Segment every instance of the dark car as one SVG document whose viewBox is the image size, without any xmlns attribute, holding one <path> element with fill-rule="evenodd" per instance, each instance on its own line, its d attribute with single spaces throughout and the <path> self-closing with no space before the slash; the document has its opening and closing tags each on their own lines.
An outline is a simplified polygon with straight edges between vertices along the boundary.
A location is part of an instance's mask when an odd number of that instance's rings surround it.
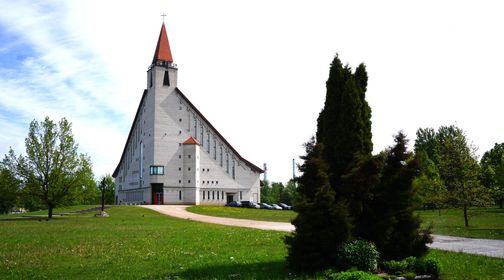
<svg viewBox="0 0 504 280">
<path fill-rule="evenodd" d="M 273 209 L 272 206 L 266 203 L 259 203 L 260 209 L 269 209 L 269 210 Z"/>
<path fill-rule="evenodd" d="M 241 201 L 241 203 L 242 207 L 247 208 L 258 208 L 261 207 L 257 204 L 251 201 Z"/>
<path fill-rule="evenodd" d="M 284 210 L 292 210 L 292 206 L 290 206 L 286 204 L 282 203 L 278 203 L 278 207 L 279 206 Z"/>
<path fill-rule="evenodd" d="M 233 207 L 242 207 L 242 206 L 241 202 L 237 201 L 230 201 L 232 202 L 228 202 L 226 205 L 226 206 Z"/>
</svg>

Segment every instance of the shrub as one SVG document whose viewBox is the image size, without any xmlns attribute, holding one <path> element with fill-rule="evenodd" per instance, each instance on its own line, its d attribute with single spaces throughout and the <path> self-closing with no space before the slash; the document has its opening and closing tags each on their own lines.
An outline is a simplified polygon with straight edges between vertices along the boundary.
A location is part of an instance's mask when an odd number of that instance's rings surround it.
<svg viewBox="0 0 504 280">
<path fill-rule="evenodd" d="M 379 257 L 379 253 L 373 243 L 362 240 L 355 240 L 343 244 L 338 253 L 338 265 L 341 270 L 346 270 L 350 268 L 355 267 L 360 270 L 371 272 L 377 271 L 377 265 Z"/>
<path fill-rule="evenodd" d="M 382 279 L 378 276 L 367 272 L 361 271 L 349 271 L 345 272 L 325 273 L 327 279 L 336 280 L 380 280 Z"/>
<path fill-rule="evenodd" d="M 440 270 L 441 270 L 439 262 L 435 259 L 429 258 L 425 259 L 418 259 L 415 265 L 415 270 L 417 274 L 427 274 L 435 276 L 439 276 Z"/>
<path fill-rule="evenodd" d="M 404 260 L 400 261 L 386 261 L 382 263 L 382 267 L 387 273 L 395 275 L 400 275 L 398 274 L 404 273 L 408 271 L 408 263 Z"/>
<path fill-rule="evenodd" d="M 401 275 L 403 277 L 407 279 L 414 279 L 416 276 L 417 275 L 413 272 L 407 272 L 409 273 L 405 273 Z"/>
</svg>

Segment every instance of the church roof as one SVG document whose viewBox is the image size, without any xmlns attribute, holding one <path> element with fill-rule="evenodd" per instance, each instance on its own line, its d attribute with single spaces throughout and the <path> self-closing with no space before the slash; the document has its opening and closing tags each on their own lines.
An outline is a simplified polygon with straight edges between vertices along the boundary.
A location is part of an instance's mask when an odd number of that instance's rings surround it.
<svg viewBox="0 0 504 280">
<path fill-rule="evenodd" d="M 154 63 L 159 60 L 164 61 L 173 62 L 173 60 L 169 43 L 168 37 L 166 31 L 165 25 L 163 22 L 161 29 L 155 52 L 152 63 Z"/>
<path fill-rule="evenodd" d="M 191 136 L 187 139 L 187 140 L 182 143 L 184 145 L 200 145 L 200 144 L 196 139 Z"/>
</svg>

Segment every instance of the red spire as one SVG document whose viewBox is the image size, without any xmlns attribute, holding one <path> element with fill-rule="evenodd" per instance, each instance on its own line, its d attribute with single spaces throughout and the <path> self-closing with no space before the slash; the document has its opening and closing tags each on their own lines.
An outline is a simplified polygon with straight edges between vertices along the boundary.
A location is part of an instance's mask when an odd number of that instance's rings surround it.
<svg viewBox="0 0 504 280">
<path fill-rule="evenodd" d="M 200 143 L 195 139 L 191 136 L 192 137 L 190 137 L 185 141 L 181 144 L 186 145 L 200 145 Z"/>
<path fill-rule="evenodd" d="M 164 23 L 163 22 L 159 37 L 155 53 L 153 58 L 153 62 L 151 63 L 154 63 L 159 60 L 164 61 L 173 62 L 173 60 L 169 43 Z"/>
</svg>

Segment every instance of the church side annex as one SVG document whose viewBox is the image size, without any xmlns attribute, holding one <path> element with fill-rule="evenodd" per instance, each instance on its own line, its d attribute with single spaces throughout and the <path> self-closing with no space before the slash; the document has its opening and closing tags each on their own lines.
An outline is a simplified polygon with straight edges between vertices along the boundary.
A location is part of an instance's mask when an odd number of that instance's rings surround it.
<svg viewBox="0 0 504 280">
<path fill-rule="evenodd" d="M 231 201 L 248 200 L 260 203 L 260 175 L 264 171 L 242 157 L 177 87 L 177 67 L 173 60 L 164 22 L 163 22 L 152 63 L 147 72 L 147 87 L 144 91 L 119 162 L 113 174 L 116 185 L 116 203 L 157 204 L 196 204 L 221 205 Z"/>
</svg>

